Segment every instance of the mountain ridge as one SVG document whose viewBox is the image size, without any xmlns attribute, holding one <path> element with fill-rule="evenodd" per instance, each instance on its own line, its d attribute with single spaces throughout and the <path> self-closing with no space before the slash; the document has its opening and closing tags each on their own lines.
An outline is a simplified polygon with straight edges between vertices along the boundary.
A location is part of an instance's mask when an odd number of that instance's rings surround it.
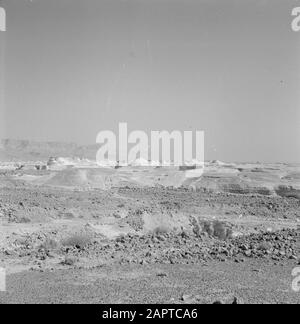
<svg viewBox="0 0 300 324">
<path fill-rule="evenodd" d="M 13 161 L 11 162 L 26 160 L 30 161 L 43 160 L 47 160 L 51 157 L 64 156 L 72 157 L 85 158 L 95 160 L 98 148 L 98 144 L 86 145 L 79 145 L 75 143 L 69 142 L 60 142 L 50 141 L 44 142 L 27 140 L 9 139 L 2 139 L 0 142 L 0 161 L 4 161 L 6 162 Z"/>
</svg>

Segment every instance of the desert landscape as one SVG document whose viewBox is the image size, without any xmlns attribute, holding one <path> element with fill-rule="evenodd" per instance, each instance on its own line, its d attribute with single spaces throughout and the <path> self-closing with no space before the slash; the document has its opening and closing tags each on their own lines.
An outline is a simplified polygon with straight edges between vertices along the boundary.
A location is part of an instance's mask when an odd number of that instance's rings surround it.
<svg viewBox="0 0 300 324">
<path fill-rule="evenodd" d="M 0 303 L 226 303 L 300 303 L 299 294 L 292 290 L 292 270 L 300 263 L 300 165 L 279 163 L 265 164 L 257 162 L 244 163 L 213 161 L 205 162 L 204 172 L 200 177 L 196 167 L 180 167 L 146 166 L 138 160 L 134 165 L 125 167 L 99 165 L 94 160 L 96 146 L 78 146 L 74 144 L 2 140 L 0 151 L 0 267 L 7 269 L 7 292 L 0 292 Z"/>
</svg>

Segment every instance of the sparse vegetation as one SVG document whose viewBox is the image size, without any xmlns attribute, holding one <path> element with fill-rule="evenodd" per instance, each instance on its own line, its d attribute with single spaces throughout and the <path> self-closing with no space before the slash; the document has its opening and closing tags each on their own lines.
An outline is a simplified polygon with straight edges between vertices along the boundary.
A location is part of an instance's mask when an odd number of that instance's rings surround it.
<svg viewBox="0 0 300 324">
<path fill-rule="evenodd" d="M 170 229 L 165 225 L 160 225 L 158 226 L 153 230 L 153 234 L 156 235 L 163 235 L 168 233 L 169 231 L 170 233 Z"/>
<path fill-rule="evenodd" d="M 53 250 L 57 249 L 59 244 L 58 243 L 56 240 L 50 238 L 46 238 L 46 239 L 40 246 L 41 249 L 47 250 L 50 251 L 48 250 Z"/>
<path fill-rule="evenodd" d="M 202 222 L 202 230 L 210 236 L 212 236 L 221 240 L 226 240 L 232 237 L 232 230 L 223 222 L 221 222 L 217 220 L 216 220 L 212 222 L 206 221 Z"/>
<path fill-rule="evenodd" d="M 265 251 L 267 251 L 271 249 L 272 247 L 272 245 L 268 242 L 261 242 L 259 245 L 258 250 Z"/>
<path fill-rule="evenodd" d="M 203 232 L 207 233 L 209 236 L 213 236 L 214 232 L 214 230 L 211 222 L 207 221 L 204 221 L 202 224 L 202 228 Z"/>
<path fill-rule="evenodd" d="M 29 218 L 24 216 L 25 217 L 21 217 L 18 221 L 18 223 L 23 223 L 24 224 L 32 222 L 31 221 Z"/>
<path fill-rule="evenodd" d="M 62 263 L 62 264 L 71 266 L 75 264 L 78 260 L 77 258 L 69 256 L 66 256 L 63 262 Z"/>
<path fill-rule="evenodd" d="M 76 233 L 63 240 L 62 241 L 62 245 L 65 246 L 75 247 L 79 249 L 82 249 L 92 242 L 92 238 L 91 234 L 87 233 Z"/>
<path fill-rule="evenodd" d="M 214 221 L 213 224 L 214 233 L 213 235 L 219 239 L 223 240 L 227 240 L 227 239 L 232 237 L 232 230 L 227 227 L 225 223 L 218 221 Z"/>
</svg>

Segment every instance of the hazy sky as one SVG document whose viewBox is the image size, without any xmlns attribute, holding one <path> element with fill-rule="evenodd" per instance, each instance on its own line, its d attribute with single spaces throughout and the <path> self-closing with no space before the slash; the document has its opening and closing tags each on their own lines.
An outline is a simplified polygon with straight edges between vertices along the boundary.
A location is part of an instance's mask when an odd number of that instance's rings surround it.
<svg viewBox="0 0 300 324">
<path fill-rule="evenodd" d="M 233 161 L 283 161 L 300 162 L 300 34 L 291 30 L 291 12 L 300 2 L 292 0 L 82 0 L 4 0 L 0 3 L 7 11 L 7 32 L 0 32 L 0 77 L 5 96 L 0 91 L 1 117 L 1 137 L 47 141 L 70 141 L 82 144 L 95 143 L 97 132 L 106 129 L 115 130 L 119 122 L 128 122 L 130 130 L 183 130 L 196 129 L 205 131 L 206 158 Z"/>
</svg>

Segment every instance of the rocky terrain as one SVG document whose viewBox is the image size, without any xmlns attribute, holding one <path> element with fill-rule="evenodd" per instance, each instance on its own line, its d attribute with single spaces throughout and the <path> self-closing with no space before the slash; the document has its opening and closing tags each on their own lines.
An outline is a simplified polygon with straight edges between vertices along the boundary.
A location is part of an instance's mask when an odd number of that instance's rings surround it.
<svg viewBox="0 0 300 324">
<path fill-rule="evenodd" d="M 91 160 L 76 156 L 76 148 L 69 146 L 75 155 L 71 158 L 49 158 L 49 146 L 45 150 L 48 159 L 25 160 L 30 156 L 34 159 L 33 146 L 8 141 L 1 149 L 8 159 L 0 164 L 0 267 L 5 268 L 8 274 L 8 289 L 6 293 L 0 292 L 0 302 L 120 302 L 211 303 L 218 300 L 228 303 L 237 299 L 241 302 L 296 303 L 300 301 L 299 295 L 291 290 L 291 271 L 299 264 L 300 250 L 300 201 L 299 196 L 300 166 L 291 164 L 223 163 L 218 161 L 206 162 L 203 176 L 190 176 L 190 169 L 171 167 L 148 167 L 136 166 L 121 168 L 99 166 Z M 66 149 L 52 145 L 52 154 Z M 21 149 L 16 153 L 16 147 Z"/>
</svg>

